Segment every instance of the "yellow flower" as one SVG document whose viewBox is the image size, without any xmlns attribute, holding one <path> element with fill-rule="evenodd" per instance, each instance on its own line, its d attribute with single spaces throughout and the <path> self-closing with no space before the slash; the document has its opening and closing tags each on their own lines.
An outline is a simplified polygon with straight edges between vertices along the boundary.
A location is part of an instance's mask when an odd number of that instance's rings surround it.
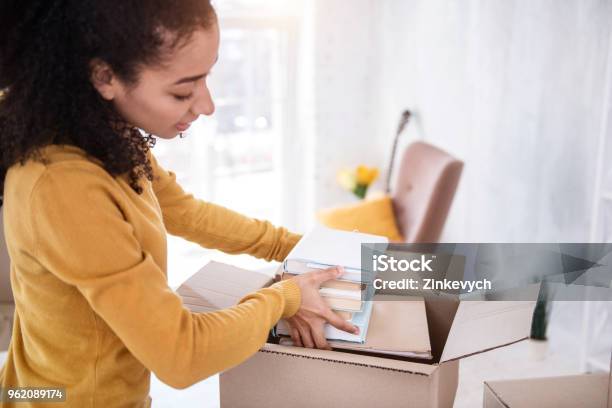
<svg viewBox="0 0 612 408">
<path fill-rule="evenodd" d="M 363 165 L 358 165 L 356 173 L 356 179 L 358 184 L 369 186 L 378 176 L 379 172 L 377 168 L 370 168 Z"/>
<path fill-rule="evenodd" d="M 346 190 L 351 191 L 355 188 L 356 184 L 355 174 L 351 169 L 345 168 L 338 172 L 337 176 L 337 180 L 340 185 Z"/>
</svg>

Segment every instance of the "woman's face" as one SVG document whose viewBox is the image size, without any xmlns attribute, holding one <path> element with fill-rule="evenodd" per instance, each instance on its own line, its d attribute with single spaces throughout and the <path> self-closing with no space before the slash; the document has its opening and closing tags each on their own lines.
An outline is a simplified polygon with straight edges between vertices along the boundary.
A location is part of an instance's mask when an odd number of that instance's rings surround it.
<svg viewBox="0 0 612 408">
<path fill-rule="evenodd" d="M 104 85 L 93 79 L 94 85 L 105 99 L 111 100 L 117 110 L 127 122 L 149 133 L 162 138 L 170 139 L 187 130 L 190 124 L 202 114 L 211 115 L 215 109 L 211 94 L 206 83 L 208 74 L 217 60 L 219 45 L 219 35 L 218 24 L 212 27 L 195 31 L 187 41 L 171 51 L 162 65 L 141 68 L 137 83 L 128 85 L 124 83 L 115 76 Z"/>
</svg>

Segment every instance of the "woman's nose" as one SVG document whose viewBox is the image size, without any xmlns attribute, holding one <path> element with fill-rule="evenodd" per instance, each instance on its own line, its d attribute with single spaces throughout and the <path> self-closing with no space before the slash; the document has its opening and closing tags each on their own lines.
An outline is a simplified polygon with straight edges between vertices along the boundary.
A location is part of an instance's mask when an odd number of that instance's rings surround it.
<svg viewBox="0 0 612 408">
<path fill-rule="evenodd" d="M 194 102 L 192 106 L 191 112 L 196 116 L 203 115 L 209 116 L 213 114 L 215 110 L 215 106 L 209 89 L 205 84 L 202 91 L 198 96 Z"/>
</svg>

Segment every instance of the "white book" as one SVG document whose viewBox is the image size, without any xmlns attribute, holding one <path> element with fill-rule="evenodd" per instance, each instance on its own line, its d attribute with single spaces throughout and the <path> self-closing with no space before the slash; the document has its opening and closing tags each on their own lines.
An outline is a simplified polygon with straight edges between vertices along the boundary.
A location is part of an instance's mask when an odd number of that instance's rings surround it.
<svg viewBox="0 0 612 408">
<path fill-rule="evenodd" d="M 351 291 L 339 289 L 325 287 L 321 287 L 319 290 L 320 295 L 324 297 L 331 297 L 343 299 L 361 300 L 362 296 L 361 291 Z"/>
<path fill-rule="evenodd" d="M 284 263 L 285 272 L 298 274 L 315 269 L 324 269 L 335 266 L 343 266 L 345 273 L 340 279 L 358 282 L 362 280 L 361 248 L 362 244 L 389 244 L 386 237 L 369 234 L 331 229 L 318 224 L 300 240 L 288 255 Z"/>
<path fill-rule="evenodd" d="M 365 342 L 372 310 L 372 301 L 363 302 L 365 303 L 362 311 L 353 313 L 349 321 L 355 326 L 359 327 L 359 334 L 354 334 L 340 330 L 327 323 L 324 327 L 324 334 L 326 339 L 331 340 L 343 341 L 353 343 L 364 344 Z M 286 336 L 290 336 L 290 331 L 288 323 L 284 320 L 279 320 L 276 327 L 276 335 Z"/>
</svg>

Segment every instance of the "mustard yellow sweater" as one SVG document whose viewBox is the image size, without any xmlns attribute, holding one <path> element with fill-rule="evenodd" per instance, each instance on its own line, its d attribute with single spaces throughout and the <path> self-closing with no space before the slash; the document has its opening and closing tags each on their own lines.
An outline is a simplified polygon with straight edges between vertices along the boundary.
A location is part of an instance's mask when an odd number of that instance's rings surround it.
<svg viewBox="0 0 612 408">
<path fill-rule="evenodd" d="M 208 248 L 215 248 L 230 253 L 246 253 L 269 260 L 282 260 L 300 237 L 270 223 L 249 218 L 186 194 L 176 182 L 174 174 L 163 169 L 150 153 L 155 179 L 152 183 L 142 179 L 144 192 L 140 195 L 132 190 L 125 176 L 114 178 L 107 173 L 96 159 L 89 158 L 77 147 L 52 145 L 43 149 L 47 163 L 32 160 L 10 167 L 5 182 L 4 224 L 11 263 L 11 281 L 16 303 L 15 323 L 7 360 L 0 374 L 0 387 L 66 387 L 67 402 L 47 405 L 53 407 L 147 407 L 150 403 L 148 396 L 151 371 L 170 386 L 182 388 L 240 363 L 256 352 L 265 342 L 270 328 L 282 317 L 289 317 L 297 311 L 301 300 L 298 285 L 286 280 L 247 296 L 232 308 L 212 313 L 193 313 L 184 307 L 180 299 L 167 285 L 166 233 L 180 236 Z M 16 404 L 20 407 L 42 407 L 46 404 Z"/>
</svg>

